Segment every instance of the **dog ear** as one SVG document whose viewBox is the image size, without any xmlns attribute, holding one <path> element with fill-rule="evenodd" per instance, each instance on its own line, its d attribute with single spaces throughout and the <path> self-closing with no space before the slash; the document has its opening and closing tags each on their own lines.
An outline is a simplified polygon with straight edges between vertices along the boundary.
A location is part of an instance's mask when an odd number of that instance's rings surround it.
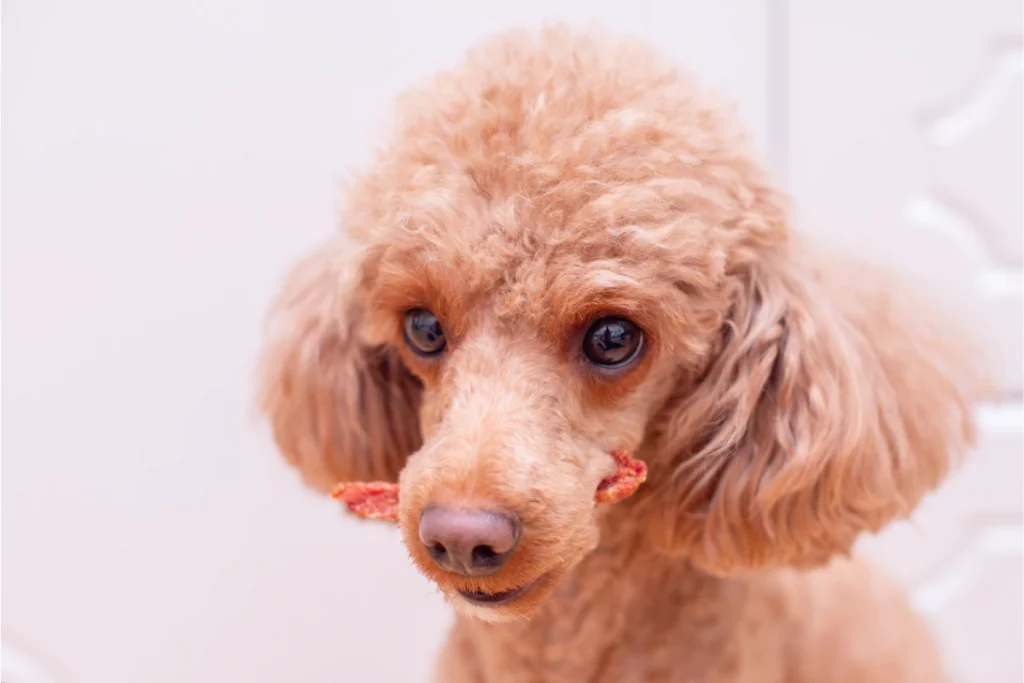
<svg viewBox="0 0 1024 683">
<path fill-rule="evenodd" d="M 720 575 L 778 565 L 811 566 L 848 551 L 860 531 L 877 531 L 891 519 L 908 515 L 925 493 L 935 488 L 974 439 L 970 403 L 980 375 L 971 363 L 979 356 L 950 342 L 961 337 L 930 325 L 917 307 L 898 310 L 891 300 L 902 289 L 860 267 L 814 270 L 788 255 L 752 266 L 725 329 L 720 348 L 703 377 L 678 391 L 655 428 L 657 451 L 652 463 L 651 483 L 660 488 L 652 498 L 656 542 L 663 548 L 686 555 L 703 569 Z M 850 273 L 856 280 L 840 281 L 838 273 Z"/>
<path fill-rule="evenodd" d="M 422 387 L 392 349 L 367 342 L 365 325 L 366 313 L 358 287 L 358 255 L 339 240 L 328 244 L 298 264 L 288 276 L 282 293 L 272 306 L 268 322 L 268 338 L 261 363 L 260 382 L 260 409 L 269 418 L 277 445 L 286 459 L 300 471 L 306 483 L 325 492 L 341 480 L 396 480 L 409 454 L 419 448 L 422 440 L 418 420 Z"/>
</svg>

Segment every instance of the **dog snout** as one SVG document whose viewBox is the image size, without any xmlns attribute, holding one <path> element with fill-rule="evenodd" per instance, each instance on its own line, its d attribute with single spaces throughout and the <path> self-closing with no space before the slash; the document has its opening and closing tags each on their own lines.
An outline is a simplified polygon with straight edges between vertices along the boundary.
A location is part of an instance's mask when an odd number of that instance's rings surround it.
<svg viewBox="0 0 1024 683">
<path fill-rule="evenodd" d="M 480 576 L 492 574 L 500 570 L 512 555 L 519 537 L 520 527 L 517 521 L 509 515 L 494 511 L 433 506 L 424 510 L 419 521 L 419 537 L 435 564 L 447 571 L 468 576 Z"/>
</svg>

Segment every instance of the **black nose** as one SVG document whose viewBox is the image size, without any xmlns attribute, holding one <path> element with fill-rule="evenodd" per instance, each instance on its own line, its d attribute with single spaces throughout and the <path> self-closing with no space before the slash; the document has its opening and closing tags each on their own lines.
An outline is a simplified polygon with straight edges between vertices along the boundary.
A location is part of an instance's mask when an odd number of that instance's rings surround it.
<svg viewBox="0 0 1024 683">
<path fill-rule="evenodd" d="M 444 507 L 429 507 L 422 513 L 419 525 L 419 536 L 429 555 L 438 566 L 450 572 L 472 576 L 488 575 L 497 572 L 511 556 L 519 537 L 519 525 L 512 517 L 498 512 L 470 509 L 455 509 Z"/>
</svg>

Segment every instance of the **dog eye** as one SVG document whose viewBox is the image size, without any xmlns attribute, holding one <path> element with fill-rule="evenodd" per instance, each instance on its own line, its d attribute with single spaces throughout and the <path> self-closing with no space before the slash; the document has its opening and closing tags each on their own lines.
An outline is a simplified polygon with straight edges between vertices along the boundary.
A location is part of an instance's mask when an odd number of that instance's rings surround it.
<svg viewBox="0 0 1024 683">
<path fill-rule="evenodd" d="M 597 365 L 605 367 L 620 367 L 626 365 L 637 357 L 642 346 L 643 332 L 636 324 L 624 318 L 610 317 L 600 319 L 593 323 L 585 335 L 583 342 L 583 351 L 588 360 Z"/>
<path fill-rule="evenodd" d="M 436 316 L 426 309 L 414 309 L 405 313 L 404 324 L 404 334 L 406 342 L 412 349 L 423 355 L 435 355 L 443 351 L 446 345 L 445 335 L 442 327 Z"/>
</svg>

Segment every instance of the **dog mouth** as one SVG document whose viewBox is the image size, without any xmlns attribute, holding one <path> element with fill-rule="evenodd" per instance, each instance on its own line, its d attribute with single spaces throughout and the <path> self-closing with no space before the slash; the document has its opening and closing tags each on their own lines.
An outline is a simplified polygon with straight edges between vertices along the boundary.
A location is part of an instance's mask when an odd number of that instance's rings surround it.
<svg viewBox="0 0 1024 683">
<path fill-rule="evenodd" d="M 493 593 L 489 593 L 481 591 L 458 590 L 459 595 L 466 600 L 474 604 L 484 606 L 497 606 L 509 603 L 521 596 L 536 584 L 540 580 L 539 578 L 526 584 L 509 590 Z"/>
</svg>

